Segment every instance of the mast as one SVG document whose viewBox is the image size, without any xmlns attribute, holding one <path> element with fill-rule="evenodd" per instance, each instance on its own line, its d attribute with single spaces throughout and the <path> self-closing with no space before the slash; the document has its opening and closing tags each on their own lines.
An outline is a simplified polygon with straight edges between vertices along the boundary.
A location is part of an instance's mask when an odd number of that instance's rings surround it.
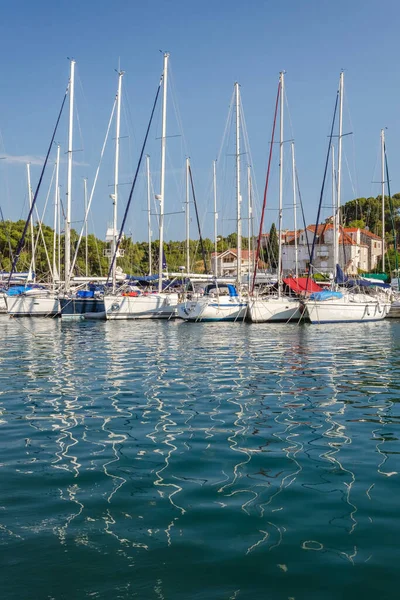
<svg viewBox="0 0 400 600">
<path fill-rule="evenodd" d="M 213 162 L 213 185 L 214 207 L 214 252 L 215 256 L 214 269 L 214 274 L 216 278 L 218 275 L 218 259 L 217 255 L 218 253 L 217 248 L 218 244 L 217 235 L 217 222 L 218 218 L 217 207 L 217 193 L 216 170 L 216 159 Z"/>
<path fill-rule="evenodd" d="M 283 205 L 283 137 L 284 115 L 284 73 L 283 70 L 280 74 L 280 139 L 279 146 L 280 150 L 279 167 L 279 207 L 278 230 L 278 296 L 281 297 L 282 293 L 282 267 L 281 263 L 282 259 L 282 227 Z"/>
<path fill-rule="evenodd" d="M 31 260 L 32 270 L 34 277 L 36 278 L 35 252 L 34 228 L 33 221 L 33 215 L 31 214 L 30 221 L 31 244 L 32 248 L 32 256 Z M 27 163 L 27 182 L 28 190 L 29 208 L 31 212 L 32 204 L 32 198 L 33 200 L 32 193 L 31 183 L 30 168 L 30 163 Z"/>
<path fill-rule="evenodd" d="M 67 181 L 67 191 L 66 189 L 67 203 L 65 229 L 65 291 L 69 291 L 70 283 L 70 262 L 71 242 L 70 238 L 71 226 L 71 213 L 72 191 L 72 167 L 73 125 L 74 103 L 74 86 L 75 64 L 75 60 L 72 59 L 70 65 L 69 99 L 69 123 L 68 146 L 68 158 Z"/>
<path fill-rule="evenodd" d="M 151 222 L 151 192 L 150 169 L 150 156 L 146 154 L 146 166 L 147 188 L 147 195 L 148 229 L 148 244 L 149 266 L 149 275 L 152 275 L 152 254 L 151 243 L 152 239 Z"/>
<path fill-rule="evenodd" d="M 61 278 L 61 200 L 61 187 L 59 184 L 57 192 L 58 214 L 58 246 L 57 251 L 58 257 L 58 272 L 60 280 Z"/>
<path fill-rule="evenodd" d="M 164 223 L 164 203 L 165 181 L 165 169 L 166 147 L 166 125 L 167 103 L 167 88 L 168 66 L 169 53 L 164 53 L 163 72 L 163 93 L 162 116 L 161 154 L 160 192 L 159 201 L 160 199 L 159 238 L 159 283 L 158 292 L 162 291 L 163 259 L 163 245 Z"/>
<path fill-rule="evenodd" d="M 385 272 L 385 136 L 384 129 L 381 129 L 381 164 L 382 182 L 381 180 L 382 188 L 382 272 Z"/>
<path fill-rule="evenodd" d="M 335 276 L 336 264 L 338 264 L 338 239 L 336 233 L 338 229 L 337 222 L 338 218 L 337 209 L 336 195 L 335 174 L 335 150 L 333 145 L 331 145 L 332 163 L 332 195 L 333 217 L 333 229 L 334 233 L 333 240 L 333 258 L 334 256 L 333 265 L 333 279 Z"/>
<path fill-rule="evenodd" d="M 84 199 L 85 221 L 85 276 L 88 277 L 88 233 L 87 212 L 87 206 L 88 202 L 87 193 L 87 178 L 83 178 L 84 188 Z"/>
<path fill-rule="evenodd" d="M 60 144 L 57 144 L 56 168 L 55 179 L 55 190 L 54 203 L 54 221 L 53 244 L 53 276 L 55 280 L 57 271 L 59 276 L 59 272 L 57 268 L 57 231 L 59 214 L 59 175 L 60 153 Z M 53 281 L 54 286 L 56 281 Z"/>
<path fill-rule="evenodd" d="M 294 226 L 295 240 L 294 238 L 295 246 L 295 274 L 296 280 L 299 276 L 298 267 L 298 250 L 297 227 L 297 202 L 296 183 L 296 179 L 295 172 L 296 174 L 295 161 L 295 154 L 294 143 L 292 140 L 291 144 L 292 164 L 293 195 L 293 200 L 294 222 Z"/>
<path fill-rule="evenodd" d="M 248 199 L 248 289 L 250 289 L 250 282 L 251 260 L 250 255 L 251 249 L 250 251 L 251 241 L 251 227 L 252 205 L 252 191 L 251 172 L 251 168 L 248 164 L 247 171 L 247 177 Z"/>
<path fill-rule="evenodd" d="M 113 293 L 115 293 L 116 283 L 116 269 L 117 267 L 116 256 L 114 257 L 116 251 L 118 235 L 117 224 L 118 184 L 119 186 L 119 159 L 120 137 L 120 120 L 121 102 L 122 82 L 122 78 L 124 74 L 124 71 L 119 71 L 118 74 L 117 110 L 116 115 L 116 132 L 115 155 L 114 184 L 114 191 L 112 196 L 113 204 L 113 230 L 112 237 L 111 254 L 113 262 L 112 267 L 112 285 Z"/>
<path fill-rule="evenodd" d="M 340 221 L 341 192 L 341 174 L 342 158 L 343 112 L 343 90 L 344 74 L 342 70 L 340 75 L 339 90 L 339 124 L 338 147 L 338 155 L 337 178 L 337 193 L 336 210 L 335 233 L 337 249 L 337 254 L 334 268 L 336 271 L 336 265 L 339 264 L 339 257 Z"/>
<path fill-rule="evenodd" d="M 239 288 L 241 284 L 241 276 L 242 258 L 241 245 L 242 231 L 241 212 L 240 169 L 240 98 L 239 83 L 235 82 L 236 109 L 236 190 L 237 212 L 237 284 Z"/>
<path fill-rule="evenodd" d="M 190 268 L 190 225 L 189 202 L 189 172 L 190 162 L 189 158 L 186 158 L 186 191 L 185 208 L 186 230 L 186 273 L 189 274 Z"/>
</svg>

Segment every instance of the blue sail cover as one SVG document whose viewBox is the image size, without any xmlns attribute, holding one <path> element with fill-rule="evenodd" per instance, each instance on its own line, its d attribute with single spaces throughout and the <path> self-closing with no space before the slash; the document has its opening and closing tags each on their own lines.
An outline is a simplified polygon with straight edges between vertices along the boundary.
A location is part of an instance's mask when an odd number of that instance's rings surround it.
<svg viewBox="0 0 400 600">
<path fill-rule="evenodd" d="M 349 277 L 343 273 L 341 268 L 337 263 L 336 268 L 336 280 L 335 278 L 336 283 L 340 285 L 344 285 L 349 288 L 354 287 L 379 287 L 389 289 L 390 285 L 378 280 L 374 281 L 375 282 L 368 281 L 364 279 L 349 279 Z"/>
</svg>

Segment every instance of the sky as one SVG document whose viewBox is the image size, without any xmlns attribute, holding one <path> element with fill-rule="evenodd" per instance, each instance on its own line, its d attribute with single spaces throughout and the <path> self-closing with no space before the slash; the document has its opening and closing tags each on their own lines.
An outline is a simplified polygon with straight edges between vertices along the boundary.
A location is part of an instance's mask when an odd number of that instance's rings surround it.
<svg viewBox="0 0 400 600">
<path fill-rule="evenodd" d="M 234 131 L 229 127 L 223 144 L 235 81 L 239 82 L 249 145 L 243 145 L 241 154 L 243 211 L 247 212 L 246 168 L 250 164 L 255 194 L 255 227 L 258 231 L 279 73 L 284 69 L 286 89 L 284 140 L 294 139 L 301 194 L 307 223 L 315 222 L 340 71 L 345 70 L 344 128 L 343 159 L 342 203 L 357 197 L 380 195 L 380 130 L 385 129 L 392 193 L 400 191 L 399 171 L 400 149 L 398 38 L 400 6 L 396 0 L 307 0 L 187 1 L 175 0 L 154 0 L 150 2 L 89 0 L 28 1 L 16 0 L 1 5 L 0 36 L 0 159 L 0 203 L 5 219 L 25 218 L 27 211 L 26 163 L 31 162 L 32 188 L 36 187 L 69 76 L 69 57 L 76 59 L 72 224 L 79 232 L 83 215 L 83 178 L 87 178 L 89 192 L 92 185 L 116 91 L 118 66 L 124 70 L 122 102 L 119 223 L 127 200 L 162 69 L 163 51 L 170 52 L 167 122 L 166 223 L 165 240 L 185 238 L 183 209 L 185 197 L 184 160 L 190 156 L 203 236 L 213 236 L 212 161 L 218 158 L 217 171 L 219 234 L 226 235 L 235 230 Z M 102 239 L 111 220 L 115 133 L 113 124 L 94 197 L 88 229 Z M 144 163 L 139 175 L 125 229 L 135 241 L 147 239 L 146 187 Z M 154 197 L 159 192 L 161 109 L 159 102 L 146 150 L 150 157 Z M 290 143 L 284 143 L 284 227 L 293 228 Z M 264 230 L 277 218 L 278 192 L 278 149 L 275 145 Z M 41 215 L 49 193 L 44 222 L 53 225 L 53 192 L 49 187 L 55 159 L 54 146 L 37 203 Z M 61 196 L 65 201 L 68 110 L 64 111 L 56 139 L 61 145 Z M 328 177 L 324 207 L 325 217 L 332 213 Z M 191 238 L 198 238 L 192 204 Z M 158 239 L 157 220 L 152 216 L 153 237 Z"/>
</svg>

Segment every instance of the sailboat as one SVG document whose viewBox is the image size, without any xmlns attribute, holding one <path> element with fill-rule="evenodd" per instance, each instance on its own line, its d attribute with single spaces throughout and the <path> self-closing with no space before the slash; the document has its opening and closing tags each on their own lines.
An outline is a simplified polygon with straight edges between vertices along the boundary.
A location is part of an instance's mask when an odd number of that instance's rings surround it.
<svg viewBox="0 0 400 600">
<path fill-rule="evenodd" d="M 26 289 L 17 295 L 7 295 L 7 313 L 12 317 L 56 317 L 60 315 L 60 304 L 58 296 L 58 291 L 54 289 L 54 282 L 52 287 L 38 286 Z M 72 151 L 72 125 L 74 105 L 74 89 L 75 61 L 71 59 L 70 76 L 67 91 L 69 95 L 69 128 L 68 155 L 68 183 L 67 188 L 68 206 L 70 211 L 71 191 Z M 56 177 L 55 194 L 58 195 L 58 179 L 60 159 L 60 148 L 59 145 L 57 149 L 56 170 Z M 30 222 L 32 218 L 33 201 L 30 181 L 30 173 L 28 168 L 28 192 L 30 208 Z M 56 274 L 54 266 L 55 262 L 53 256 L 53 283 L 55 280 Z M 69 237 L 67 243 L 67 230 L 64 238 L 69 247 Z"/>
<path fill-rule="evenodd" d="M 232 321 L 245 320 L 247 309 L 247 298 L 244 298 L 240 292 L 242 271 L 242 253 L 241 249 L 242 231 L 241 206 L 240 134 L 241 107 L 240 100 L 240 88 L 239 83 L 235 82 L 236 129 L 236 185 L 237 219 L 236 286 L 232 283 L 218 283 L 217 277 L 213 283 L 206 284 L 203 296 L 179 306 L 179 316 L 185 320 L 190 322 L 213 321 Z M 215 167 L 214 162 L 214 214 L 216 218 L 216 200 Z M 215 240 L 216 238 L 216 225 L 215 221 Z"/>
<path fill-rule="evenodd" d="M 99 294 L 95 289 L 80 289 L 73 293 L 66 293 L 64 297 L 60 298 L 61 310 L 61 315 L 62 319 L 67 320 L 91 318 L 105 319 L 105 308 L 103 294 Z M 114 105 L 116 104 L 116 127 L 115 150 L 114 187 L 114 192 L 111 196 L 113 203 L 113 225 L 107 233 L 107 236 L 111 239 L 110 264 L 115 252 L 117 257 L 122 255 L 122 251 L 116 249 L 116 245 L 118 236 L 117 221 L 117 212 L 119 181 L 119 157 L 120 135 L 121 102 L 122 92 L 122 79 L 125 72 L 120 70 L 118 73 L 118 87 Z M 116 283 L 117 267 L 115 259 L 112 266 L 112 283 L 114 294 L 116 287 Z M 85 183 L 85 216 L 86 244 L 87 242 L 87 225 L 88 211 L 86 195 L 86 181 Z M 105 140 L 102 152 L 102 154 L 106 143 Z M 108 136 L 108 131 L 106 135 L 106 141 Z M 74 266 L 75 256 L 72 267 Z M 91 199 L 93 194 L 92 190 Z"/>
<path fill-rule="evenodd" d="M 341 193 L 342 138 L 343 134 L 343 104 L 344 76 L 343 71 L 340 75 L 339 88 L 339 120 L 338 153 L 336 208 L 333 221 L 334 229 L 334 265 L 336 265 L 336 276 L 334 289 L 311 294 L 309 298 L 304 300 L 305 316 L 312 323 L 362 322 L 382 320 L 388 313 L 390 309 L 389 295 L 385 289 L 390 287 L 383 284 L 372 284 L 362 279 L 352 280 L 345 275 L 339 265 L 339 242 L 340 228 L 339 224 Z M 384 180 L 384 172 L 381 180 Z"/>
<path fill-rule="evenodd" d="M 252 295 L 249 300 L 248 311 L 248 319 L 252 322 L 256 323 L 265 322 L 285 322 L 290 321 L 297 322 L 301 315 L 302 308 L 298 298 L 283 295 L 282 260 L 282 224 L 283 202 L 283 154 L 284 132 L 284 72 L 280 73 L 278 93 L 280 94 L 280 138 L 279 145 L 280 149 L 279 172 L 279 217 L 278 240 L 278 274 L 277 291 L 275 294 L 259 295 Z"/>
<path fill-rule="evenodd" d="M 163 248 L 164 214 L 165 172 L 166 148 L 166 126 L 167 104 L 168 66 L 169 53 L 164 53 L 162 82 L 163 90 L 162 117 L 161 156 L 160 193 L 157 197 L 160 202 L 159 227 L 160 228 L 158 292 L 142 293 L 132 292 L 116 292 L 113 288 L 113 294 L 104 296 L 105 315 L 107 320 L 119 320 L 145 318 L 159 318 L 168 319 L 176 316 L 176 306 L 178 302 L 178 293 L 167 293 L 163 291 Z M 115 253 L 112 259 L 115 265 Z"/>
</svg>

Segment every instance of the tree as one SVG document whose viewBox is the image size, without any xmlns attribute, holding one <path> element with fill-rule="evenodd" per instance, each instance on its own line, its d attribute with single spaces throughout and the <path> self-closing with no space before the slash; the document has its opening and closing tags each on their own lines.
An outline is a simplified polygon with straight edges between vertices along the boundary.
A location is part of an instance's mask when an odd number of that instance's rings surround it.
<svg viewBox="0 0 400 600">
<path fill-rule="evenodd" d="M 267 248 L 267 253 L 268 261 L 271 267 L 275 269 L 278 267 L 279 247 L 278 237 L 276 228 L 275 223 L 272 223 L 270 230 L 268 243 Z"/>
</svg>

